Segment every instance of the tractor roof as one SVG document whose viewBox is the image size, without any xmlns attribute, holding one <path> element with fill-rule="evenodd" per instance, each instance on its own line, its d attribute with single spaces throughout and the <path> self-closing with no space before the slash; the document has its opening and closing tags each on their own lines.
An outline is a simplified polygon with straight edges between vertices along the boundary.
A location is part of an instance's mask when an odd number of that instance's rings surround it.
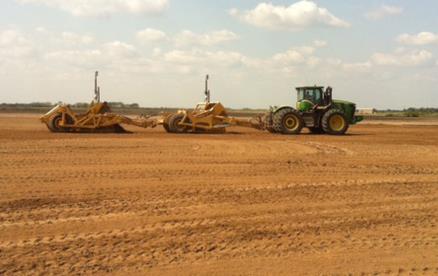
<svg viewBox="0 0 438 276">
<path fill-rule="evenodd" d="M 324 86 L 318 86 L 314 85 L 316 86 L 308 86 L 296 87 L 297 90 L 313 88 L 324 89 Z"/>
</svg>

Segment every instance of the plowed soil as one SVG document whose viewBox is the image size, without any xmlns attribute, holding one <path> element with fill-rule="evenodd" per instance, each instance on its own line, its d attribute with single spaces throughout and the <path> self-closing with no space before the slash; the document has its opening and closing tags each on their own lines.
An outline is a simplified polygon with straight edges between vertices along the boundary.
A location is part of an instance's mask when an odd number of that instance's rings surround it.
<svg viewBox="0 0 438 276">
<path fill-rule="evenodd" d="M 0 116 L 0 274 L 90 274 L 94 273 L 135 274 L 275 275 L 288 274 L 438 274 L 438 125 L 360 125 L 352 127 L 348 135 L 340 137 L 318 135 L 282 136 L 241 128 L 233 128 L 226 134 L 202 135 L 170 135 L 161 128 L 151 130 L 133 129 L 134 134 L 52 134 L 33 116 Z"/>
</svg>

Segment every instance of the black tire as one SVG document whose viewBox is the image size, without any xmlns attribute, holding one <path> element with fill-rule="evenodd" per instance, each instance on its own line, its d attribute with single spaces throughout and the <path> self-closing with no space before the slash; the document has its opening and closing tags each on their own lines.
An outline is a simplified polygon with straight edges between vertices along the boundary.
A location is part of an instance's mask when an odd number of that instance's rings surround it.
<svg viewBox="0 0 438 276">
<path fill-rule="evenodd" d="M 172 133 L 183 133 L 187 131 L 187 128 L 184 126 L 180 126 L 179 123 L 181 122 L 185 115 L 177 113 L 170 116 L 169 115 L 168 122 L 168 131 Z"/>
<path fill-rule="evenodd" d="M 276 133 L 276 131 L 271 127 L 267 127 L 266 130 L 271 133 Z"/>
<path fill-rule="evenodd" d="M 58 114 L 54 116 L 50 119 L 50 120 L 47 125 L 50 131 L 53 132 L 67 132 L 68 130 L 68 128 L 61 127 L 59 124 L 62 120 L 62 114 Z"/>
<path fill-rule="evenodd" d="M 292 108 L 285 108 L 276 112 L 273 116 L 273 127 L 272 127 L 275 132 L 290 135 L 295 135 L 300 133 L 304 125 L 304 122 L 299 112 Z"/>
<path fill-rule="evenodd" d="M 349 127 L 349 123 L 343 111 L 338 109 L 331 109 L 324 114 L 322 120 L 322 129 L 323 129 L 325 133 L 332 135 L 342 135 L 346 133 Z"/>
<path fill-rule="evenodd" d="M 167 131 L 165 132 L 170 132 L 169 126 L 166 121 L 165 123 L 164 121 L 163 126 L 163 128 Z"/>
<path fill-rule="evenodd" d="M 50 132 L 58 132 L 57 129 L 55 129 L 52 125 L 52 120 L 54 119 L 49 120 L 51 121 L 46 122 L 46 125 Z"/>
<path fill-rule="evenodd" d="M 171 132 L 169 126 L 168 122 L 169 116 L 165 118 L 163 122 L 163 127 L 168 133 Z"/>
<path fill-rule="evenodd" d="M 308 128 L 311 133 L 314 134 L 323 134 L 325 133 L 323 129 L 319 127 L 310 127 Z"/>
</svg>

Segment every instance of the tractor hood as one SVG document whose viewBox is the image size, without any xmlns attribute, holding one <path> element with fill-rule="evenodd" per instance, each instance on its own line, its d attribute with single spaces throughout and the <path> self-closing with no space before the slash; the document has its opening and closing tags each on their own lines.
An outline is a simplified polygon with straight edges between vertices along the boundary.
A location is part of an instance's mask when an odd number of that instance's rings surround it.
<svg viewBox="0 0 438 276">
<path fill-rule="evenodd" d="M 361 119 L 359 117 L 355 116 L 356 108 L 356 104 L 352 102 L 343 100 L 333 100 L 333 103 L 336 107 L 337 108 L 342 110 L 348 119 L 350 124 L 354 124 L 357 122 L 361 121 Z"/>
<path fill-rule="evenodd" d="M 334 98 L 333 103 L 337 104 L 350 105 L 356 105 L 355 103 L 343 100 L 339 100 L 335 99 Z"/>
</svg>

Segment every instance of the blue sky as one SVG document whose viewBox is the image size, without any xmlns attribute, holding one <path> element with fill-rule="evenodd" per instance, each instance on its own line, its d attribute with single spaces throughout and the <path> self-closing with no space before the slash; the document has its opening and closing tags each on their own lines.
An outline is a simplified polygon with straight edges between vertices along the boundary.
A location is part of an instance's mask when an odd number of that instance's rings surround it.
<svg viewBox="0 0 438 276">
<path fill-rule="evenodd" d="M 399 108 L 422 106 L 438 107 L 438 3 L 432 0 L 416 1 L 331 1 L 327 0 L 309 1 L 263 1 L 137 0 L 3 0 L 0 4 L 0 102 L 27 102 L 42 101 L 85 102 L 91 100 L 93 71 L 100 70 L 103 99 L 110 101 L 137 102 L 144 106 L 162 106 L 189 107 L 202 100 L 203 76 L 210 73 L 213 99 L 222 101 L 228 107 L 266 108 L 270 105 L 292 104 L 295 100 L 294 86 L 319 84 L 333 86 L 335 97 L 355 101 L 360 107 Z"/>
</svg>

